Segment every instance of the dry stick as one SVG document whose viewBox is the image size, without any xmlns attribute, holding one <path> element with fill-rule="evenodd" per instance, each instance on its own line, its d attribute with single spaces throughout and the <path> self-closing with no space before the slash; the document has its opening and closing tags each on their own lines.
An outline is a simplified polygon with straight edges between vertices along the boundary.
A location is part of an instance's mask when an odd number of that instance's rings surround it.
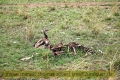
<svg viewBox="0 0 120 80">
<path fill-rule="evenodd" d="M 29 60 L 35 56 L 35 55 L 39 53 L 33 53 L 31 57 L 27 57 L 19 59 L 22 61 Z"/>
</svg>

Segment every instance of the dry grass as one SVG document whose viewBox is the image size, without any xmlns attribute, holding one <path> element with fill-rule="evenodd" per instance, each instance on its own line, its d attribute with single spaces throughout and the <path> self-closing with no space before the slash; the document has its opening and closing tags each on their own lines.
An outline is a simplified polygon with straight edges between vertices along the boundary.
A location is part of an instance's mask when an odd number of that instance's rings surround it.
<svg viewBox="0 0 120 80">
<path fill-rule="evenodd" d="M 34 39 L 35 31 L 34 30 L 34 26 L 29 26 L 31 27 L 26 27 L 26 40 L 30 41 Z"/>
</svg>

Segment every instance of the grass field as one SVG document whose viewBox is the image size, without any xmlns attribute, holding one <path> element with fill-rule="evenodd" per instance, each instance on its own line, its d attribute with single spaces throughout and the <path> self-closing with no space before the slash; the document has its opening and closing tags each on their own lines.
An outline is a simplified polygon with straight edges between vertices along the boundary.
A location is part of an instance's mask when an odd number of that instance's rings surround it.
<svg viewBox="0 0 120 80">
<path fill-rule="evenodd" d="M 75 8 L 71 6 L 71 7 L 66 6 L 64 7 L 58 7 L 54 6 L 48 7 L 38 7 L 30 8 L 26 6 L 0 6 L 0 55 L 1 53 L 0 60 L 0 70 L 52 70 L 50 69 L 61 70 L 116 70 L 118 73 L 120 69 L 120 9 L 118 5 L 116 4 L 113 5 L 109 7 L 111 8 L 100 8 L 99 6 L 93 7 L 81 7 L 79 6 Z M 36 41 L 43 37 L 43 35 L 40 31 L 45 29 L 50 29 L 47 33 L 52 44 L 56 44 L 63 40 L 63 44 L 67 44 L 69 42 L 74 41 L 78 42 L 83 45 L 90 47 L 92 47 L 98 52 L 95 56 L 95 54 L 88 55 L 85 59 L 84 57 L 84 53 L 78 50 L 76 55 L 72 55 L 67 52 L 58 56 L 54 57 L 48 49 L 41 48 L 37 49 L 36 50 L 33 46 Z M 34 52 L 38 53 L 35 57 L 27 61 L 20 61 L 19 59 L 23 57 L 27 57 L 31 56 Z M 2 4 L 15 4 L 17 3 L 13 1 L 14 2 L 0 2 Z M 27 2 L 28 4 L 29 0 L 24 0 L 26 4 Z M 120 77 L 120 76 L 116 76 L 117 78 Z M 58 0 L 58 2 L 60 1 L 62 0 Z M 32 0 L 29 1 L 32 2 Z M 47 0 L 45 0 L 46 3 Z"/>
<path fill-rule="evenodd" d="M 39 3 L 43 2 L 41 3 L 46 2 L 115 2 L 120 0 L 113 0 L 115 1 L 111 0 L 0 0 L 0 4 L 20 4 L 33 3 Z"/>
</svg>

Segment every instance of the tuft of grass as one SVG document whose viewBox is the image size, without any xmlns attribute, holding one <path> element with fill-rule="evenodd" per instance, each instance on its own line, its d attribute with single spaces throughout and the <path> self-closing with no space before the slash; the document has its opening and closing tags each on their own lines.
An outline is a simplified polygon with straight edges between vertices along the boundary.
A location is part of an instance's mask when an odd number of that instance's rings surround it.
<svg viewBox="0 0 120 80">
<path fill-rule="evenodd" d="M 34 39 L 35 31 L 34 30 L 34 26 L 29 26 L 31 27 L 26 27 L 26 40 L 30 41 Z"/>
<path fill-rule="evenodd" d="M 117 3 L 115 3 L 109 10 L 109 12 L 106 17 L 105 20 L 112 21 L 113 17 L 113 14 L 115 16 L 119 16 L 118 9 L 119 11 L 119 7 Z"/>
<path fill-rule="evenodd" d="M 24 12 L 23 17 L 23 19 L 27 19 L 31 17 L 30 16 L 27 12 Z"/>
<path fill-rule="evenodd" d="M 116 22 L 114 27 L 118 29 L 120 29 L 120 22 Z"/>
<path fill-rule="evenodd" d="M 31 17 L 32 16 L 28 13 L 30 12 L 27 12 L 28 7 L 24 6 L 25 7 L 18 8 L 15 12 L 15 14 L 21 17 L 23 17 L 24 21 L 25 20 Z"/>
<path fill-rule="evenodd" d="M 111 14 L 114 14 L 118 12 L 119 8 L 118 3 L 115 3 L 111 9 L 110 10 Z"/>
<path fill-rule="evenodd" d="M 20 8 L 18 8 L 15 13 L 18 15 L 22 15 L 23 14 L 23 10 Z"/>
<path fill-rule="evenodd" d="M 98 35 L 100 33 L 101 29 L 101 25 L 102 24 L 98 23 L 92 27 L 92 33 L 96 35 Z"/>
<path fill-rule="evenodd" d="M 50 17 L 51 18 L 48 18 L 49 23 L 50 22 L 53 22 L 54 20 L 54 19 Z"/>
<path fill-rule="evenodd" d="M 118 61 L 115 61 L 113 66 L 116 71 L 120 71 L 120 60 L 116 60 Z"/>
<path fill-rule="evenodd" d="M 48 8 L 50 9 L 49 10 L 50 12 L 55 10 L 57 9 L 53 6 L 52 6 Z"/>
<path fill-rule="evenodd" d="M 61 23 L 60 28 L 61 29 L 67 29 L 68 27 L 68 26 L 64 24 L 66 23 Z"/>
<path fill-rule="evenodd" d="M 113 17 L 114 16 L 110 13 L 108 13 L 105 18 L 105 21 L 112 21 Z"/>
<path fill-rule="evenodd" d="M 87 17 L 83 17 L 83 22 L 88 23 L 90 22 L 90 19 Z"/>
<path fill-rule="evenodd" d="M 69 27 L 67 24 L 69 23 L 69 19 L 65 19 L 61 22 L 60 27 L 60 29 L 68 29 Z"/>
<path fill-rule="evenodd" d="M 114 16 L 120 16 L 120 13 L 116 12 L 115 11 Z"/>
<path fill-rule="evenodd" d="M 35 11 L 37 18 L 38 16 L 41 20 L 44 16 L 44 13 L 42 9 L 38 8 L 35 10 Z"/>
<path fill-rule="evenodd" d="M 66 4 L 65 3 L 64 8 L 67 8 L 70 7 Z"/>
</svg>

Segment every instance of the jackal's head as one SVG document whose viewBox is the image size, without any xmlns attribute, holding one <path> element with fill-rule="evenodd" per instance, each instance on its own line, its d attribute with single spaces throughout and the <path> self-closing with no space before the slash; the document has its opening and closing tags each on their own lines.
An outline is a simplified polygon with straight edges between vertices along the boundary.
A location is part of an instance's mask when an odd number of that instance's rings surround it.
<svg viewBox="0 0 120 80">
<path fill-rule="evenodd" d="M 45 42 L 41 39 L 35 43 L 34 46 L 35 48 L 39 48 L 41 46 L 45 44 Z"/>
</svg>

